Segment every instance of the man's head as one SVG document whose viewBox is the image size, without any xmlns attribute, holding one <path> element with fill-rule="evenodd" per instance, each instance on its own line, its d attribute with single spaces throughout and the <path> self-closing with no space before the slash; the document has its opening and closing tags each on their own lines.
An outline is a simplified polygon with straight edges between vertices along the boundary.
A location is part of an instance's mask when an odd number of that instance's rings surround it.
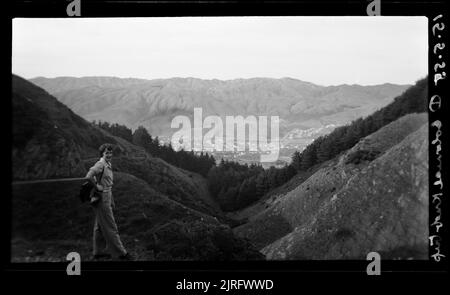
<svg viewBox="0 0 450 295">
<path fill-rule="evenodd" d="M 110 161 L 112 158 L 114 146 L 111 144 L 107 143 L 100 145 L 99 150 L 100 156 L 104 158 L 105 160 Z"/>
</svg>

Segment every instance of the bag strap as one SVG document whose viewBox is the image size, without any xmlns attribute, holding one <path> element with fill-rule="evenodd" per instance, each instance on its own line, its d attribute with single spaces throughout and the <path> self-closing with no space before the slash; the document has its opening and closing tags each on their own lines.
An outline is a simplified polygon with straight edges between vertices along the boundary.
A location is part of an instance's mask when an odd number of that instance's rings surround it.
<svg viewBox="0 0 450 295">
<path fill-rule="evenodd" d="M 99 180 L 98 179 L 97 184 L 100 183 L 104 172 L 105 166 L 103 166 L 102 172 L 101 172 Z"/>
</svg>

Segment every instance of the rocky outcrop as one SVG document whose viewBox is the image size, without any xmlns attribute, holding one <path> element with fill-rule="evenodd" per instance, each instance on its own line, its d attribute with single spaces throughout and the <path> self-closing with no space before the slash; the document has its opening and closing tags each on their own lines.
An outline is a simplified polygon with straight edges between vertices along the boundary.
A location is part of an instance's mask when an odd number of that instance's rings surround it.
<svg viewBox="0 0 450 295">
<path fill-rule="evenodd" d="M 425 258 L 427 250 L 428 208 L 428 143 L 427 126 L 423 126 L 427 119 L 425 114 L 412 114 L 399 119 L 360 141 L 357 145 L 339 157 L 327 163 L 297 188 L 286 194 L 272 199 L 269 208 L 250 219 L 249 223 L 236 228 L 235 232 L 253 241 L 269 259 L 323 259 L 362 258 L 370 251 L 380 251 L 387 257 L 400 258 Z"/>
</svg>

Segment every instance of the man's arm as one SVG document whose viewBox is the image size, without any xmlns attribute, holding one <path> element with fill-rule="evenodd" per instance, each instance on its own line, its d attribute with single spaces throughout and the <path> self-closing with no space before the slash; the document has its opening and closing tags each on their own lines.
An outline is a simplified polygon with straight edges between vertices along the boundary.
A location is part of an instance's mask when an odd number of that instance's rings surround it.
<svg viewBox="0 0 450 295">
<path fill-rule="evenodd" d="M 95 183 L 96 181 L 96 180 L 95 176 L 99 174 L 102 171 L 103 167 L 103 166 L 101 162 L 97 162 L 94 166 L 91 167 L 86 175 L 86 177 Z"/>
</svg>

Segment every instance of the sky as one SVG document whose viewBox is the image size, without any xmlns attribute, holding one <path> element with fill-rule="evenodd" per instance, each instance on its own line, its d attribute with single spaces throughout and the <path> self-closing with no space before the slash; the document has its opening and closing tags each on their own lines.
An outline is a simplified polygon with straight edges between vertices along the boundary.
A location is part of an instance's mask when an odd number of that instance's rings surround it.
<svg viewBox="0 0 450 295">
<path fill-rule="evenodd" d="M 150 79 L 180 77 L 227 80 L 241 78 L 265 77 L 276 78 L 290 77 L 324 86 L 346 84 L 372 85 L 385 83 L 404 84 L 414 84 L 417 80 L 426 76 L 428 65 L 427 17 L 367 17 L 171 17 L 149 18 L 87 18 L 31 19 L 17 18 L 13 20 L 12 72 L 25 78 L 69 76 L 79 77 L 88 76 L 112 76 L 124 78 L 132 77 Z"/>
</svg>

